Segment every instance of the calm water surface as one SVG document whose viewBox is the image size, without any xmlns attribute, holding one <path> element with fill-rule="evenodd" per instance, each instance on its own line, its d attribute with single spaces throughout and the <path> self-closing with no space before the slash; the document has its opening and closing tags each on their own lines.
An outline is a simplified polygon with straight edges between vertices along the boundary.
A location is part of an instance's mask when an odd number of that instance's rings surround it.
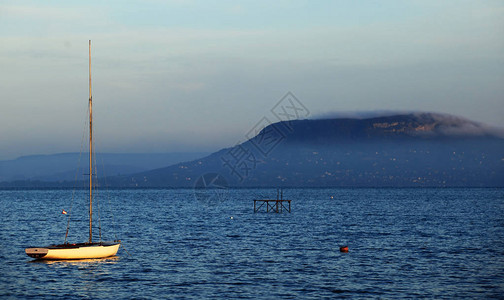
<svg viewBox="0 0 504 300">
<path fill-rule="evenodd" d="M 231 189 L 222 197 L 212 197 L 212 190 L 205 198 L 188 189 L 161 190 L 112 190 L 98 196 L 103 240 L 121 239 L 128 253 L 121 248 L 116 258 L 103 260 L 52 262 L 37 262 L 25 255 L 24 247 L 63 243 L 68 216 L 61 214 L 62 209 L 72 210 L 69 242 L 87 241 L 86 199 L 84 191 L 78 191 L 72 204 L 72 190 L 30 190 L 0 191 L 0 272 L 0 297 L 41 299 L 58 297 L 116 299 L 121 298 L 149 299 L 160 298 L 292 298 L 312 299 L 345 297 L 360 298 L 502 298 L 504 294 L 504 189 L 290 189 L 284 191 L 284 197 L 293 200 L 291 213 L 254 213 L 252 199 L 276 196 L 276 189 Z M 341 245 L 349 245 L 349 253 L 338 252 Z M 99 238 L 98 226 L 95 231 L 95 240 Z"/>
</svg>

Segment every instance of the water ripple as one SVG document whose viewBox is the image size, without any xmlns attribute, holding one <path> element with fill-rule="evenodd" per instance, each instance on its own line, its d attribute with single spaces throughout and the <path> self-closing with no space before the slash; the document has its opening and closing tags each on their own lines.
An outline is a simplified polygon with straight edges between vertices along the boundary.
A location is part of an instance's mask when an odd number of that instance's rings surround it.
<svg viewBox="0 0 504 300">
<path fill-rule="evenodd" d="M 24 247 L 59 242 L 64 235 L 67 220 L 60 214 L 72 192 L 59 190 L 0 191 L 1 228 L 0 243 L 0 298 L 40 299 L 65 297 L 106 299 L 129 298 L 142 299 L 165 298 L 240 298 L 247 299 L 298 298 L 309 299 L 332 298 L 385 298 L 392 299 L 415 298 L 500 298 L 504 293 L 504 191 L 500 189 L 300 189 L 286 190 L 283 195 L 292 199 L 292 213 L 274 214 L 254 213 L 252 199 L 277 193 L 272 189 L 229 189 L 228 200 L 211 205 L 195 201 L 192 190 L 111 190 L 110 202 L 115 210 L 115 227 L 109 214 L 103 214 L 104 236 L 114 240 L 113 228 L 132 257 L 121 249 L 117 257 L 105 260 L 50 262 L 34 262 L 24 254 Z M 86 240 L 85 215 L 76 217 L 71 236 L 72 241 Z M 338 248 L 344 245 L 349 245 L 349 253 L 341 253 Z M 85 190 L 79 195 L 85 208 Z"/>
</svg>

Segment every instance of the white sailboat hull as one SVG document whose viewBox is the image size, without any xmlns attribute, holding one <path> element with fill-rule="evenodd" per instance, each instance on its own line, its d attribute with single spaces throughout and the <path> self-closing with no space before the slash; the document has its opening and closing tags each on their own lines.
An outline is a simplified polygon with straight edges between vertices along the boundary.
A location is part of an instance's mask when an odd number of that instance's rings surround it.
<svg viewBox="0 0 504 300">
<path fill-rule="evenodd" d="M 120 246 L 120 242 L 113 242 L 111 243 L 104 242 L 98 243 L 71 244 L 67 244 L 44 247 L 38 247 L 26 248 L 25 251 L 28 256 L 38 259 L 51 260 L 65 260 L 88 259 L 104 258 L 116 255 L 117 252 Z"/>
</svg>

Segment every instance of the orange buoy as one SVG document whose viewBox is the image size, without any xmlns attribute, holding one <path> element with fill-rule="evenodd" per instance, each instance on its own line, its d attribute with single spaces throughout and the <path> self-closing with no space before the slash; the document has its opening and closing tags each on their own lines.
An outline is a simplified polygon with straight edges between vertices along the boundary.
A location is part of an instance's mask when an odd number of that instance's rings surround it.
<svg viewBox="0 0 504 300">
<path fill-rule="evenodd" d="M 341 247 L 340 248 L 340 252 L 345 252 L 345 253 L 349 251 L 348 246 L 343 246 Z"/>
</svg>

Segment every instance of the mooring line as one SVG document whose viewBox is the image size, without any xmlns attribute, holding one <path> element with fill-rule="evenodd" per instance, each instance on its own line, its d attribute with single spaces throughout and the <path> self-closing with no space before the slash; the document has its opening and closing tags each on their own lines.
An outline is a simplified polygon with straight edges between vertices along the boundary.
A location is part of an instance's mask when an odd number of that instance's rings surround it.
<svg viewBox="0 0 504 300">
<path fill-rule="evenodd" d="M 131 258 L 132 256 L 127 250 L 122 243 L 120 244 L 121 246 L 126 252 Z"/>
</svg>

